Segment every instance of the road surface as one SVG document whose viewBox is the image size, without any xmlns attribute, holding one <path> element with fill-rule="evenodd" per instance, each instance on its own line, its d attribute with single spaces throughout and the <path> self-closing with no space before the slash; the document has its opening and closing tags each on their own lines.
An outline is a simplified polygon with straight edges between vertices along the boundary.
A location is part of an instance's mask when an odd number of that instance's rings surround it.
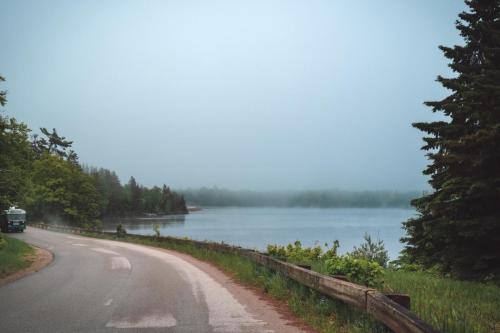
<svg viewBox="0 0 500 333">
<path fill-rule="evenodd" d="M 180 253 L 138 245 L 83 237 L 32 228 L 28 228 L 24 234 L 11 234 L 15 237 L 51 251 L 54 255 L 54 261 L 44 269 L 0 288 L 0 332 L 194 332 L 250 333 L 257 332 L 304 332 L 298 326 L 290 321 L 290 315 L 256 293 L 235 283 L 220 271 L 211 265 Z"/>
</svg>

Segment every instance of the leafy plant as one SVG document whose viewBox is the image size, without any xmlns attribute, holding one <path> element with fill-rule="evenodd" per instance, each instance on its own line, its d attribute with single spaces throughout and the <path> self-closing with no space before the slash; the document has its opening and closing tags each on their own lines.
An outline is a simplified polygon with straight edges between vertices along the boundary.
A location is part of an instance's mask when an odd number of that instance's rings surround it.
<svg viewBox="0 0 500 333">
<path fill-rule="evenodd" d="M 154 224 L 153 226 L 153 230 L 155 234 L 155 235 L 158 239 L 160 236 L 160 225 L 158 224 Z"/>
<path fill-rule="evenodd" d="M 332 275 L 345 275 L 349 281 L 362 284 L 371 287 L 380 287 L 383 283 L 383 267 L 378 264 L 377 262 L 364 259 L 356 258 L 348 254 L 347 255 L 334 257 L 326 261 L 328 273 Z"/>
<path fill-rule="evenodd" d="M 5 248 L 6 242 L 3 238 L 1 234 L 0 236 L 0 251 L 4 246 Z"/>
<path fill-rule="evenodd" d="M 386 268 L 389 260 L 388 252 L 385 248 L 383 240 L 377 239 L 375 242 L 368 233 L 365 233 L 364 238 L 365 241 L 358 247 L 354 247 L 354 250 L 350 254 L 353 258 L 364 259 L 368 261 L 374 261 L 378 263 L 382 267 Z"/>
<path fill-rule="evenodd" d="M 121 225 L 123 224 L 118 224 L 116 230 L 117 237 L 122 237 L 126 236 L 127 233 L 125 228 Z"/>
<path fill-rule="evenodd" d="M 288 244 L 287 246 L 275 245 L 268 245 L 267 250 L 268 254 L 275 257 L 281 258 L 285 258 L 290 261 L 298 263 L 302 263 L 321 260 L 320 259 L 323 254 L 322 248 L 318 245 L 311 247 L 302 247 L 301 242 L 297 240 L 292 244 Z"/>
</svg>

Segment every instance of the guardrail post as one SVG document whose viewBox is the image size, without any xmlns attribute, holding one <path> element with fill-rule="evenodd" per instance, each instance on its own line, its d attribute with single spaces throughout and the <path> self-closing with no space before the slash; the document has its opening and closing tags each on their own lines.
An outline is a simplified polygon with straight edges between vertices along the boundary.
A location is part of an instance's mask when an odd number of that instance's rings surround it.
<svg viewBox="0 0 500 333">
<path fill-rule="evenodd" d="M 409 310 L 410 310 L 411 304 L 411 300 L 409 295 L 405 294 L 390 293 L 386 293 L 385 296 L 386 296 L 393 301 L 399 304 Z"/>
</svg>

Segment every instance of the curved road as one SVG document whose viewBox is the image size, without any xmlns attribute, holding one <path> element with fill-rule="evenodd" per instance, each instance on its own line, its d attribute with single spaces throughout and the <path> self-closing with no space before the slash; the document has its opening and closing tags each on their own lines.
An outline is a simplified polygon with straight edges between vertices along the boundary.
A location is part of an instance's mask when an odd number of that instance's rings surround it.
<svg viewBox="0 0 500 333">
<path fill-rule="evenodd" d="M 39 272 L 28 276 L 0 288 L 0 332 L 197 332 L 243 332 L 303 332 L 297 326 L 287 320 L 290 316 L 250 290 L 234 283 L 220 271 L 209 264 L 180 253 L 138 245 L 83 237 L 29 228 L 24 234 L 12 234 L 17 238 L 51 251 L 54 255 L 54 261 Z"/>
</svg>

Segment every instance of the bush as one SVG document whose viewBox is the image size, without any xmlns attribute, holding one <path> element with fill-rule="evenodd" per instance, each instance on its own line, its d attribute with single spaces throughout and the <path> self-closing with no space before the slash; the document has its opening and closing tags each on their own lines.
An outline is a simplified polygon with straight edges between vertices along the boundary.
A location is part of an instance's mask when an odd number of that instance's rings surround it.
<svg viewBox="0 0 500 333">
<path fill-rule="evenodd" d="M 117 229 L 116 227 L 116 231 L 117 237 L 123 237 L 127 234 L 126 229 L 121 225 L 123 224 L 118 224 Z"/>
<path fill-rule="evenodd" d="M 153 226 L 153 230 L 155 234 L 155 235 L 158 239 L 160 236 L 160 225 L 158 224 L 154 224 Z"/>
<path fill-rule="evenodd" d="M 380 287 L 383 283 L 383 268 L 377 262 L 356 258 L 348 254 L 347 255 L 334 257 L 330 259 L 326 260 L 327 270 L 330 275 L 341 275 L 346 276 L 349 281 L 365 285 L 371 287 Z"/>
<path fill-rule="evenodd" d="M 374 242 L 371 237 L 368 233 L 365 233 L 364 238 L 365 242 L 361 244 L 359 248 L 354 246 L 354 250 L 350 253 L 351 257 L 377 262 L 382 267 L 386 268 L 389 258 L 387 250 L 385 248 L 383 240 L 378 239 Z"/>
<path fill-rule="evenodd" d="M 285 247 L 286 246 L 274 245 L 268 245 L 267 251 L 270 256 L 281 258 L 285 258 L 293 262 L 300 263 L 304 263 L 319 260 L 323 254 L 323 250 L 318 244 L 313 247 L 309 247 L 303 248 L 300 241 L 297 240 L 293 245 L 289 244 Z"/>
<path fill-rule="evenodd" d="M 0 250 L 5 247 L 6 243 L 6 242 L 0 233 Z"/>
<path fill-rule="evenodd" d="M 267 252 L 270 256 L 280 259 L 289 261 L 296 264 L 301 263 L 312 264 L 319 263 L 325 267 L 325 273 L 332 275 L 344 275 L 349 281 L 362 284 L 371 287 L 380 287 L 383 283 L 383 267 L 378 261 L 386 265 L 388 260 L 388 256 L 382 241 L 372 242 L 370 235 L 365 235 L 365 243 L 360 246 L 360 248 L 355 248 L 353 252 L 343 256 L 338 256 L 337 251 L 339 247 L 339 241 L 334 241 L 331 248 L 328 248 L 328 244 L 324 244 L 327 249 L 324 253 L 322 248 L 318 245 L 311 247 L 302 247 L 301 242 L 297 241 L 293 244 L 288 244 L 287 246 L 275 245 L 268 245 Z"/>
</svg>

